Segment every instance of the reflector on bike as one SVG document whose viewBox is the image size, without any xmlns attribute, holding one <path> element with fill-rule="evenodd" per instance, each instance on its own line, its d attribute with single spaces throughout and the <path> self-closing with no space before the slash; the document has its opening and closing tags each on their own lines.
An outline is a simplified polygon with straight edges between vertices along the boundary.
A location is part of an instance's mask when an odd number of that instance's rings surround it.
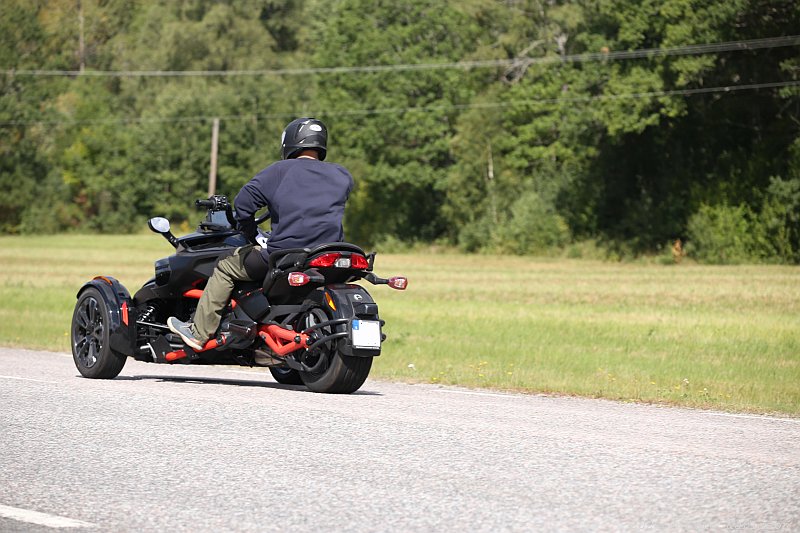
<svg viewBox="0 0 800 533">
<path fill-rule="evenodd" d="M 396 276 L 389 279 L 387 284 L 392 288 L 398 290 L 404 290 L 407 288 L 408 282 L 406 277 Z"/>
<path fill-rule="evenodd" d="M 310 282 L 310 277 L 306 274 L 302 272 L 292 272 L 288 274 L 288 281 L 289 285 L 295 287 L 302 286 Z"/>
</svg>

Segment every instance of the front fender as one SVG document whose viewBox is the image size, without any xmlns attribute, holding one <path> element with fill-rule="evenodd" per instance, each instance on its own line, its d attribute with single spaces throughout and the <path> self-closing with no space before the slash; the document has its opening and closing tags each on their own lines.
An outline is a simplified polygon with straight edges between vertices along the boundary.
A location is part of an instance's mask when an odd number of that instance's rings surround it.
<svg viewBox="0 0 800 533">
<path fill-rule="evenodd" d="M 136 321 L 135 310 L 128 290 L 114 278 L 109 276 L 97 276 L 82 286 L 77 294 L 78 299 L 84 291 L 90 287 L 97 289 L 100 293 L 109 312 L 110 320 L 110 348 L 119 353 L 132 356 L 136 350 Z"/>
</svg>

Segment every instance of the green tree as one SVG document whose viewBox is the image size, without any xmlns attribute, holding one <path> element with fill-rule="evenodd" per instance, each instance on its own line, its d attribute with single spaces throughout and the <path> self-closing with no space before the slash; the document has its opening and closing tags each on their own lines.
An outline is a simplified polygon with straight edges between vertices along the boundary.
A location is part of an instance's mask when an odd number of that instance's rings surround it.
<svg viewBox="0 0 800 533">
<path fill-rule="evenodd" d="M 348 236 L 363 242 L 373 242 L 391 234 L 405 240 L 430 240 L 442 235 L 445 229 L 441 214 L 447 170 L 453 163 L 449 145 L 458 111 L 457 106 L 469 103 L 482 79 L 482 73 L 448 69 L 335 74 L 318 77 L 317 93 L 319 105 L 326 113 L 331 133 L 331 158 L 347 165 L 356 176 L 357 188 L 351 200 L 347 217 Z M 436 2 L 429 0 L 409 0 L 386 2 L 345 0 L 329 3 L 329 14 L 321 25 L 319 38 L 314 44 L 313 64 L 319 66 L 360 66 L 457 61 L 468 57 L 477 49 L 483 36 L 470 10 L 474 5 L 463 6 L 458 2 Z"/>
</svg>

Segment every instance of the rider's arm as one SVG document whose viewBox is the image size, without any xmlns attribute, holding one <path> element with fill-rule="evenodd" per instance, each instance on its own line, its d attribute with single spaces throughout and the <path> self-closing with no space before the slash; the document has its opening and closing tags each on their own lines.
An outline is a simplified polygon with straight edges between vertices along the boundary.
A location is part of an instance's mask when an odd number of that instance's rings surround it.
<svg viewBox="0 0 800 533">
<path fill-rule="evenodd" d="M 234 202 L 236 213 L 235 217 L 242 231 L 247 238 L 252 241 L 257 234 L 257 227 L 255 223 L 254 216 L 257 211 L 262 208 L 270 204 L 264 194 L 259 182 L 258 175 L 242 187 L 242 188 L 235 198 Z"/>
</svg>

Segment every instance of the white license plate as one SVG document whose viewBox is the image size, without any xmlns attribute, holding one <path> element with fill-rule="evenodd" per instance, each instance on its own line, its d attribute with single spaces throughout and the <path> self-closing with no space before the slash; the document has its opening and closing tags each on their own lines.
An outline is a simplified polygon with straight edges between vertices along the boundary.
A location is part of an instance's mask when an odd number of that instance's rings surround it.
<svg viewBox="0 0 800 533">
<path fill-rule="evenodd" d="M 352 343 L 354 348 L 371 349 L 380 349 L 381 345 L 381 340 L 380 323 L 377 321 L 362 320 L 354 319 L 351 324 L 352 338 Z"/>
</svg>

